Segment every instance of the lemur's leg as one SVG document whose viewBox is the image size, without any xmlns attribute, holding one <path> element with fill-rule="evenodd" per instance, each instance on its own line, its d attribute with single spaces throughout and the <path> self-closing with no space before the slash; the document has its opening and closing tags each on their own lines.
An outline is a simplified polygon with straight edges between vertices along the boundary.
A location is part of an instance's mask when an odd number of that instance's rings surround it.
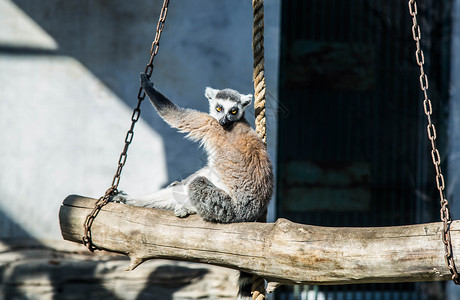
<svg viewBox="0 0 460 300">
<path fill-rule="evenodd" d="M 113 201 L 117 202 L 121 202 L 130 205 L 143 207 L 158 208 L 162 209 L 173 210 L 175 205 L 176 201 L 173 196 L 173 187 L 168 187 L 158 191 L 154 193 L 141 196 L 135 196 L 135 197 L 125 194 L 121 193 L 114 196 Z"/>
<path fill-rule="evenodd" d="M 191 202 L 196 209 L 198 213 L 204 220 L 208 221 L 224 223 L 236 222 L 238 221 L 236 204 L 232 201 L 231 197 L 222 190 L 218 188 L 210 181 L 206 177 L 200 176 L 194 179 L 189 185 L 189 196 Z"/>
<path fill-rule="evenodd" d="M 170 210 L 174 211 L 176 216 L 181 217 L 186 217 L 187 215 L 196 213 L 196 211 L 189 200 L 188 193 L 188 189 L 186 186 L 179 182 L 152 194 L 150 194 L 138 197 L 132 197 L 128 195 L 120 193 L 113 198 L 112 201 L 124 203 L 129 205 Z"/>
</svg>

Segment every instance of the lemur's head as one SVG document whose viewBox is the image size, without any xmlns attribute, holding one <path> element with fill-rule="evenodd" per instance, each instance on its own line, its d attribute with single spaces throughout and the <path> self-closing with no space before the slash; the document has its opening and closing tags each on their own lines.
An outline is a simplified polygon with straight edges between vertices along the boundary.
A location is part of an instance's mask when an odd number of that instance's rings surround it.
<svg viewBox="0 0 460 300">
<path fill-rule="evenodd" d="M 232 89 L 227 89 L 219 90 L 207 87 L 205 91 L 205 96 L 208 98 L 210 106 L 210 115 L 216 119 L 222 126 L 226 127 L 239 120 L 244 117 L 244 111 L 247 106 L 251 103 L 252 99 L 252 94 L 243 95 Z"/>
</svg>

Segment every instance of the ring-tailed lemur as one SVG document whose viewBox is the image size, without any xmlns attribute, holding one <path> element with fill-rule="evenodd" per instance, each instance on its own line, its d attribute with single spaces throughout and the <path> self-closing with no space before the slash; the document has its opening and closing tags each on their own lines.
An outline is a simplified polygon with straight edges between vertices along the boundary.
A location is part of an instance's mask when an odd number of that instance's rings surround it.
<svg viewBox="0 0 460 300">
<path fill-rule="evenodd" d="M 251 127 L 244 117 L 244 110 L 253 98 L 251 94 L 243 95 L 232 89 L 217 90 L 207 87 L 204 94 L 209 100 L 210 110 L 209 114 L 190 109 L 180 108 L 155 89 L 145 74 L 141 74 L 141 84 L 156 110 L 167 123 L 181 132 L 188 133 L 187 137 L 195 141 L 200 141 L 208 156 L 208 162 L 206 166 L 182 181 L 173 183 L 168 187 L 153 194 L 134 198 L 124 194 L 119 194 L 114 197 L 114 201 L 119 201 L 131 205 L 173 210 L 176 216 L 181 217 L 197 213 L 206 221 L 225 223 L 255 221 L 265 212 L 273 192 L 274 178 L 272 166 L 267 151 L 266 146 Z M 243 273 L 240 277 L 240 296 L 250 297 L 251 286 L 249 274 Z"/>
</svg>

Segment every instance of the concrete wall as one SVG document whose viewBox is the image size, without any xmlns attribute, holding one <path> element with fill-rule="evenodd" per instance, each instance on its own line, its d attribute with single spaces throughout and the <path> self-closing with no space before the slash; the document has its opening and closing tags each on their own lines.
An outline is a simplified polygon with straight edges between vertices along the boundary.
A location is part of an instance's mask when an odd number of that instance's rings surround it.
<svg viewBox="0 0 460 300">
<path fill-rule="evenodd" d="M 132 110 L 137 101 L 138 78 L 149 58 L 150 45 L 153 39 L 161 1 L 102 1 L 51 0 L 47 1 L 17 0 L 0 0 L 0 171 L 0 238 L 32 237 L 38 239 L 61 239 L 57 217 L 60 204 L 67 194 L 75 193 L 98 198 L 110 186 L 129 125 Z M 157 88 L 166 94 L 179 105 L 207 111 L 207 102 L 203 94 L 206 86 L 217 88 L 231 87 L 245 93 L 253 93 L 252 78 L 252 9 L 250 1 L 233 1 L 179 0 L 170 2 L 168 18 L 155 64 L 153 79 Z M 204 154 L 197 146 L 169 127 L 160 119 L 149 103 L 145 102 L 142 107 L 141 121 L 136 126 L 134 139 L 122 177 L 120 188 L 132 194 L 149 193 L 170 182 L 186 176 L 205 164 Z M 265 5 L 266 19 L 266 73 L 269 96 L 268 105 L 268 142 L 271 155 L 275 160 L 276 132 L 276 108 L 279 32 L 279 0 L 268 0 Z M 247 114 L 253 124 L 252 110 Z"/>
</svg>

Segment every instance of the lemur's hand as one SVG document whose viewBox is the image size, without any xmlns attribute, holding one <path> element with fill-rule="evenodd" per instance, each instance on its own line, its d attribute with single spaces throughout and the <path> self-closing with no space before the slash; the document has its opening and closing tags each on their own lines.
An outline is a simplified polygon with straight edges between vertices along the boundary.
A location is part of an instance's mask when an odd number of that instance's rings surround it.
<svg viewBox="0 0 460 300">
<path fill-rule="evenodd" d="M 173 103 L 162 94 L 159 92 L 153 87 L 154 85 L 148 78 L 148 77 L 145 73 L 141 73 L 140 76 L 141 85 L 144 91 L 150 99 L 151 102 L 159 113 L 161 114 L 167 111 L 175 110 L 179 109 Z"/>
<path fill-rule="evenodd" d="M 141 85 L 145 91 L 147 91 L 153 89 L 153 82 L 150 81 L 147 75 L 148 74 L 142 73 L 140 75 L 141 81 Z"/>
</svg>

